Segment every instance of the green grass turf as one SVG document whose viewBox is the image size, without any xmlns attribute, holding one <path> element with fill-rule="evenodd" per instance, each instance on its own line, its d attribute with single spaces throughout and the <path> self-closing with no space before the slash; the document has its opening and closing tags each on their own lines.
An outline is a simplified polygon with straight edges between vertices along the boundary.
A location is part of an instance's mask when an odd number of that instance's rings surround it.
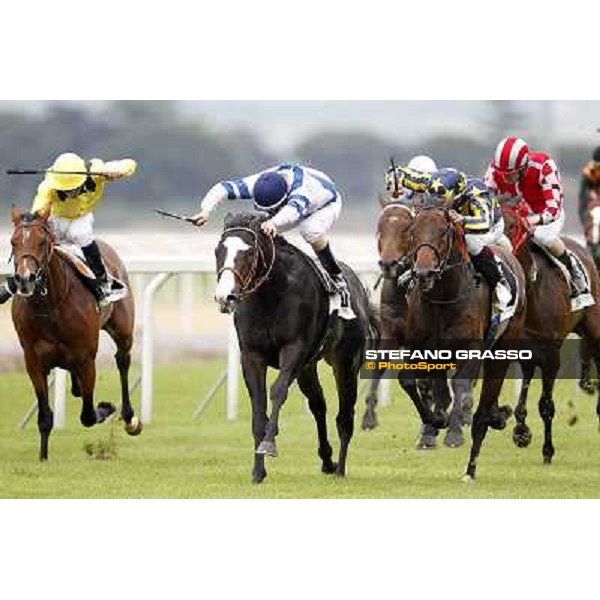
<svg viewBox="0 0 600 600">
<path fill-rule="evenodd" d="M 251 485 L 250 478 L 253 457 L 249 402 L 242 384 L 239 419 L 226 423 L 222 391 L 204 415 L 193 421 L 191 416 L 195 406 L 210 388 L 223 366 L 223 361 L 199 361 L 191 363 L 160 366 L 156 368 L 154 418 L 139 438 L 127 437 L 120 423 L 109 423 L 87 430 L 78 423 L 80 401 L 69 397 L 66 428 L 52 432 L 49 462 L 38 463 L 38 436 L 35 418 L 23 432 L 16 427 L 33 396 L 27 376 L 23 372 L 0 374 L 0 498 L 444 498 L 566 498 L 577 497 L 596 498 L 600 496 L 600 435 L 595 414 L 595 399 L 578 392 L 573 381 L 560 382 L 556 391 L 555 458 L 551 467 L 541 464 L 542 424 L 537 412 L 537 384 L 531 389 L 529 422 L 535 439 L 529 449 L 517 449 L 510 439 L 514 418 L 504 432 L 488 432 L 479 463 L 477 483 L 468 486 L 460 481 L 468 457 L 468 446 L 425 452 L 413 449 L 418 427 L 415 411 L 395 384 L 392 405 L 379 409 L 380 427 L 371 433 L 359 431 L 365 399 L 359 401 L 355 435 L 350 448 L 347 477 L 343 479 L 322 475 L 316 451 L 316 434 L 312 416 L 306 412 L 298 389 L 293 390 L 283 410 L 278 444 L 279 458 L 267 460 L 268 477 L 262 485 Z M 101 369 L 98 377 L 97 400 L 116 400 L 118 381 L 115 369 Z M 112 438 L 116 444 L 117 457 L 106 461 L 89 458 L 83 447 L 90 442 L 108 443 Z M 329 426 L 331 443 L 338 452 L 334 418 L 337 403 L 332 394 L 332 379 L 326 367 L 322 379 L 330 404 Z M 569 395 L 575 400 L 579 421 L 574 427 L 567 426 Z M 508 399 L 514 396 L 514 383 L 507 382 L 504 393 Z"/>
</svg>

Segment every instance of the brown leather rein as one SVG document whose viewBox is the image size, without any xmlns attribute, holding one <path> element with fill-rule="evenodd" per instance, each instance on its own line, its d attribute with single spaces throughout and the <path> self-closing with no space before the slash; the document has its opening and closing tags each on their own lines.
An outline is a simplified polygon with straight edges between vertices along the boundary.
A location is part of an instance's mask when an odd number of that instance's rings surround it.
<svg viewBox="0 0 600 600">
<path fill-rule="evenodd" d="M 234 232 L 243 232 L 251 234 L 253 238 L 253 255 L 252 264 L 245 277 L 237 270 L 233 267 L 224 267 L 219 270 L 217 274 L 217 281 L 225 271 L 231 271 L 236 279 L 240 284 L 239 296 L 240 300 L 246 298 L 258 290 L 268 278 L 275 263 L 276 255 L 274 239 L 268 236 L 271 246 L 271 259 L 269 264 L 265 257 L 265 253 L 259 243 L 259 234 L 252 229 L 245 227 L 231 227 L 224 230 L 220 240 L 219 244 L 223 243 L 224 239 Z M 259 275 L 259 267 L 260 263 L 266 269 L 262 275 Z"/>
</svg>

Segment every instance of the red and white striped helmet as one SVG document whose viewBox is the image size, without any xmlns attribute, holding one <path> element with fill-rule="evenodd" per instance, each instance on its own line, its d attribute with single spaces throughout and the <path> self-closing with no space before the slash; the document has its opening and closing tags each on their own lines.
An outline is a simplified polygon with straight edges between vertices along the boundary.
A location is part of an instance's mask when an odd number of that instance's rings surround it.
<svg viewBox="0 0 600 600">
<path fill-rule="evenodd" d="M 527 165 L 529 150 L 527 143 L 521 138 L 511 136 L 503 139 L 498 145 L 495 153 L 493 167 L 501 172 L 507 172 L 519 170 Z"/>
</svg>

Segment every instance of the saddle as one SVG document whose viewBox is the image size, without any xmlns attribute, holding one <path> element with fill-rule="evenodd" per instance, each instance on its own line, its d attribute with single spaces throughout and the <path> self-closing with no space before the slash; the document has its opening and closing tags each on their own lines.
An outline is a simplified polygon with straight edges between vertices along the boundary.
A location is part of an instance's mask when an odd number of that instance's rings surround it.
<svg viewBox="0 0 600 600">
<path fill-rule="evenodd" d="M 342 320 L 352 320 L 357 318 L 351 307 L 344 308 L 341 304 L 341 299 L 336 286 L 327 272 L 318 261 L 296 246 L 280 237 L 277 242 L 283 243 L 290 248 L 302 258 L 309 269 L 313 272 L 329 299 L 329 311 L 325 326 L 322 332 L 319 336 L 310 354 L 307 364 L 318 361 L 328 350 L 338 336 Z"/>
<path fill-rule="evenodd" d="M 100 299 L 97 284 L 97 280 L 96 276 L 87 263 L 80 247 L 73 244 L 65 244 L 63 243 L 55 246 L 55 250 L 73 270 L 79 279 L 95 298 L 98 302 Z M 109 273 L 109 281 L 116 282 L 124 289 L 124 284 Z"/>
<path fill-rule="evenodd" d="M 519 292 L 518 280 L 515 273 L 510 266 L 497 255 L 494 256 L 497 263 L 510 288 L 511 296 L 506 309 L 500 314 L 495 305 L 494 297 L 492 297 L 492 307 L 490 325 L 485 337 L 486 345 L 488 349 L 500 338 L 507 329 L 510 318 L 515 314 Z"/>
<path fill-rule="evenodd" d="M 571 257 L 576 263 L 584 277 L 586 284 L 586 290 L 571 298 L 571 311 L 575 312 L 584 308 L 594 305 L 595 301 L 591 293 L 591 282 L 589 273 L 587 269 L 576 253 L 570 252 Z M 567 268 L 543 246 L 533 242 L 529 247 L 534 267 L 530 275 L 531 281 L 535 281 L 537 277 L 537 267 L 535 263 L 535 253 L 531 250 L 535 250 L 539 253 L 545 255 L 552 265 L 560 270 L 570 290 L 571 288 L 571 278 Z"/>
</svg>

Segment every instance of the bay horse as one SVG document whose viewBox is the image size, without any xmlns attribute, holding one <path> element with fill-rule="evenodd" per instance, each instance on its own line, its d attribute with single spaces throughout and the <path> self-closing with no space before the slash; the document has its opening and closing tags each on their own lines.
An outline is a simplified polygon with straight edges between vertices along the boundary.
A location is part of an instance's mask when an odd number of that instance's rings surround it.
<svg viewBox="0 0 600 600">
<path fill-rule="evenodd" d="M 252 404 L 252 429 L 254 440 L 254 462 L 252 477 L 253 483 L 260 483 L 266 478 L 265 455 L 277 456 L 276 440 L 279 430 L 279 415 L 292 383 L 296 380 L 316 421 L 322 472 L 345 476 L 349 443 L 353 435 L 358 376 L 368 338 L 377 338 L 377 326 L 369 304 L 368 296 L 358 277 L 344 264 L 342 268 L 349 288 L 352 309 L 357 317 L 352 320 L 337 319 L 333 331 L 329 327 L 329 296 L 308 256 L 280 236 L 270 240 L 260 229 L 265 217 L 263 213 L 243 212 L 225 217 L 223 233 L 215 251 L 217 275 L 216 299 L 222 312 L 232 312 L 240 346 L 243 376 Z M 327 436 L 326 399 L 317 374 L 317 363 L 322 357 L 331 365 L 337 386 L 339 405 L 336 421 L 340 444 L 338 462 L 332 460 L 333 451 Z M 266 376 L 268 367 L 276 368 L 280 372 L 270 389 L 271 415 L 267 416 Z"/>
<path fill-rule="evenodd" d="M 542 391 L 539 401 L 539 412 L 544 424 L 543 462 L 550 465 L 555 452 L 552 436 L 552 423 L 555 413 L 553 394 L 554 385 L 560 366 L 560 349 L 565 338 L 572 332 L 579 334 L 585 341 L 598 368 L 600 364 L 600 281 L 591 255 L 584 247 L 566 236 L 561 237 L 567 248 L 579 258 L 588 272 L 595 304 L 572 313 L 570 287 L 565 278 L 544 252 L 531 241 L 531 231 L 526 220 L 529 209 L 523 200 L 512 206 L 506 201 L 501 203 L 507 230 L 507 234 L 513 245 L 513 252 L 528 275 L 526 279 L 527 303 L 527 313 L 524 330 L 524 339 L 529 340 L 534 360 L 522 362 L 523 380 L 518 403 L 515 409 L 516 424 L 513 431 L 513 441 L 519 447 L 527 447 L 531 442 L 531 431 L 526 422 L 527 412 L 527 396 L 536 366 L 542 370 Z M 600 419 L 600 392 L 599 390 L 596 411 Z"/>
<path fill-rule="evenodd" d="M 121 412 L 127 434 L 138 435 L 142 430 L 142 425 L 135 415 L 129 399 L 128 373 L 130 367 L 134 325 L 134 303 L 131 294 L 99 312 L 96 299 L 60 253 L 55 250 L 56 240 L 48 220 L 49 213 L 21 214 L 17 207 L 13 205 L 12 218 L 14 229 L 11 240 L 17 290 L 12 303 L 12 319 L 24 353 L 26 369 L 34 388 L 38 403 L 38 428 L 40 436 L 39 458 L 43 461 L 48 459 L 49 437 L 53 427 L 53 416 L 48 399 L 48 375 L 53 368 L 59 367 L 70 372 L 73 396 L 82 398 L 81 422 L 86 428 L 105 421 L 116 409 L 111 403 L 103 402 L 94 407 L 94 391 L 96 379 L 95 360 L 98 348 L 100 329 L 107 331 L 118 347 L 115 357 L 120 376 L 122 401 Z M 103 242 L 98 242 L 109 273 L 127 283 L 127 273 L 123 264 L 113 249 Z"/>
<path fill-rule="evenodd" d="M 410 347 L 424 342 L 437 344 L 441 342 L 462 343 L 474 344 L 481 347 L 485 339 L 491 316 L 491 291 L 486 281 L 475 276 L 467 251 L 462 226 L 452 223 L 447 206 L 437 205 L 421 209 L 414 218 L 410 231 L 410 252 L 413 276 L 417 283 L 409 293 L 406 332 Z M 506 360 L 485 359 L 483 363 L 483 382 L 479 402 L 472 421 L 472 443 L 464 481 L 474 481 L 479 453 L 488 428 L 503 429 L 512 411 L 508 406 L 498 406 L 498 399 L 510 362 Z M 415 378 L 411 371 L 401 371 L 400 382 L 413 401 L 423 422 L 442 429 L 448 425 L 448 417 L 445 411 L 449 403 L 446 375 L 434 379 L 435 412 L 431 410 L 419 395 Z M 494 251 L 510 268 L 515 276 L 518 292 L 513 316 L 508 320 L 503 335 L 495 342 L 494 350 L 503 349 L 521 338 L 525 317 L 524 273 L 518 261 L 505 249 L 494 246 Z M 458 361 L 456 374 L 475 376 L 482 361 L 474 360 Z"/>
<path fill-rule="evenodd" d="M 415 208 L 402 201 L 386 200 L 380 195 L 379 202 L 382 209 L 377 226 L 377 241 L 382 283 L 379 314 L 382 344 L 391 349 L 401 347 L 406 341 L 405 331 L 406 327 L 407 303 L 406 296 L 408 285 L 401 285 L 398 279 L 407 267 L 410 260 L 409 245 L 409 232 L 415 213 Z M 461 446 L 464 442 L 461 426 L 470 424 L 471 420 L 470 410 L 472 405 L 471 387 L 470 382 L 452 378 L 454 401 L 448 429 L 444 441 L 445 445 L 452 448 Z M 362 422 L 363 430 L 376 428 L 378 422 L 376 410 L 378 387 L 386 371 L 376 369 L 366 400 L 366 408 Z M 432 449 L 436 447 L 438 430 L 430 425 L 423 425 L 416 447 L 420 449 Z M 431 379 L 418 379 L 419 394 L 432 406 L 433 402 L 433 389 Z"/>
</svg>

